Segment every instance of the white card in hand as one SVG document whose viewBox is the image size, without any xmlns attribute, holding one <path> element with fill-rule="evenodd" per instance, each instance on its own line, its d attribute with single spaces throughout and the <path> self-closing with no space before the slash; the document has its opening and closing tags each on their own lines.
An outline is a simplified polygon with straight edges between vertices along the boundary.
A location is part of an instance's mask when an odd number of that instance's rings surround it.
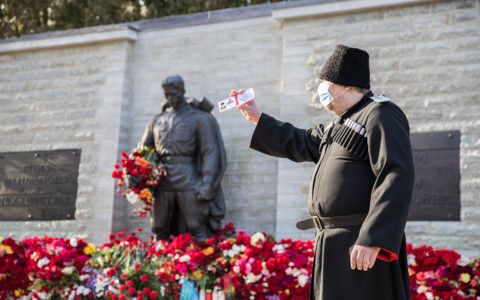
<svg viewBox="0 0 480 300">
<path fill-rule="evenodd" d="M 236 105 L 235 97 L 232 97 L 225 99 L 218 102 L 219 112 L 223 112 L 235 107 L 236 107 L 237 103 Z"/>
<path fill-rule="evenodd" d="M 218 103 L 219 112 L 221 113 L 237 106 L 238 105 L 243 104 L 255 99 L 255 93 L 253 87 L 252 87 L 235 96 L 230 97 L 220 101 Z"/>
<path fill-rule="evenodd" d="M 255 99 L 255 95 L 254 90 L 253 88 L 250 88 L 237 95 L 238 105 L 243 104 L 250 101 Z"/>
</svg>

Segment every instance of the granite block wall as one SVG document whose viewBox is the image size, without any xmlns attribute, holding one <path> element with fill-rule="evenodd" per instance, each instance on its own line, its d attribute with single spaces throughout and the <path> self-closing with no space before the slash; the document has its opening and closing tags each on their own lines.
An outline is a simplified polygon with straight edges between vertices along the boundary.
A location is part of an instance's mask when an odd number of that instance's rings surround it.
<svg viewBox="0 0 480 300">
<path fill-rule="evenodd" d="M 79 171 L 75 220 L 56 221 L 0 222 L 0 236 L 10 235 L 19 238 L 35 235 L 76 236 L 99 243 L 105 240 L 112 229 L 112 213 L 114 190 L 110 176 L 108 171 L 115 162 L 120 132 L 119 128 L 122 99 L 126 97 L 124 89 L 124 68 L 129 46 L 128 42 L 83 45 L 0 54 L 0 117 L 2 121 L 0 128 L 1 152 L 13 152 L 78 148 L 82 150 Z"/>
</svg>

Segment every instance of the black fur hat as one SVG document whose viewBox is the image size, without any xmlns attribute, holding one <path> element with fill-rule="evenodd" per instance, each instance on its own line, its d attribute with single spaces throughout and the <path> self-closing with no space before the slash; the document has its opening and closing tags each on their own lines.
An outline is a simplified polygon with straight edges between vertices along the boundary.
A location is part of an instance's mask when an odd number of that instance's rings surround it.
<svg viewBox="0 0 480 300">
<path fill-rule="evenodd" d="M 336 46 L 331 56 L 327 60 L 320 73 L 320 78 L 337 84 L 358 87 L 368 89 L 370 88 L 369 54 L 363 50 L 346 46 L 341 44 Z"/>
</svg>

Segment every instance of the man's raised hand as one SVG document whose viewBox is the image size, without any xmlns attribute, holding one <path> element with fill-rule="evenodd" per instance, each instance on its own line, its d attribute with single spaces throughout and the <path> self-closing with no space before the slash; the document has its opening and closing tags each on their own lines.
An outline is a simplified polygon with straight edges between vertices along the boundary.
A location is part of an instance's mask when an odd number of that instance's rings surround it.
<svg viewBox="0 0 480 300">
<path fill-rule="evenodd" d="M 261 114 L 261 112 L 256 105 L 255 100 L 254 100 L 238 105 L 237 108 L 239 109 L 246 119 L 256 124 L 257 124 Z M 236 91 L 237 90 L 232 90 L 230 94 L 231 98 L 237 95 L 242 93 L 244 90 Z"/>
</svg>

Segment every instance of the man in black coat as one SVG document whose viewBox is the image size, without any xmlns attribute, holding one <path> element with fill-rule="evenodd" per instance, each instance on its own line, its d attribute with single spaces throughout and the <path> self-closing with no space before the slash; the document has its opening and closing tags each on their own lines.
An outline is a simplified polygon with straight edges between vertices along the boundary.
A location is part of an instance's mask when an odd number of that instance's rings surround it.
<svg viewBox="0 0 480 300">
<path fill-rule="evenodd" d="M 414 171 L 408 121 L 401 109 L 384 96 L 374 97 L 370 89 L 369 55 L 366 51 L 337 44 L 333 53 L 326 62 L 320 74 L 322 82 L 317 89 L 321 103 L 335 115 L 333 120 L 309 129 L 299 129 L 288 123 L 281 122 L 266 114 L 260 112 L 254 101 L 238 106 L 245 117 L 256 124 L 250 147 L 266 154 L 290 159 L 297 162 L 310 161 L 316 164 L 311 182 L 308 205 L 311 218 L 298 222 L 297 227 L 301 229 L 317 228 L 315 239 L 315 252 L 310 295 L 310 299 L 335 300 L 342 299 L 371 300 L 410 299 L 410 292 L 405 238 L 404 231 L 411 199 L 414 181 Z M 239 94 L 236 90 L 231 95 Z"/>
</svg>

